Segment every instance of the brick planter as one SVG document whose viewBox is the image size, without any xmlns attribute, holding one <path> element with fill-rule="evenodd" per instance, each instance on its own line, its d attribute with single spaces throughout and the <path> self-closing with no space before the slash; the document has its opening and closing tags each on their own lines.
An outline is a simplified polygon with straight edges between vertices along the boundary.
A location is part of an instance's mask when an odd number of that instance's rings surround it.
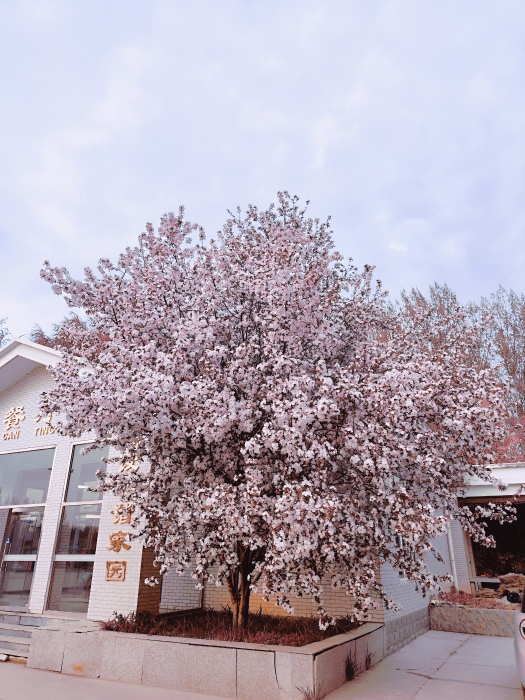
<svg viewBox="0 0 525 700">
<path fill-rule="evenodd" d="M 430 629 L 469 634 L 475 634 L 508 637 L 514 637 L 513 621 L 515 610 L 504 610 L 477 608 L 471 608 L 459 605 L 430 605 Z"/>
<path fill-rule="evenodd" d="M 352 632 L 301 647 L 274 646 L 100 631 L 95 628 L 48 627 L 33 631 L 28 660 L 28 667 L 55 671 L 69 674 L 220 695 L 247 700 L 301 700 L 302 696 L 298 688 L 321 688 L 327 694 L 345 683 L 345 661 L 350 653 L 355 653 L 359 667 L 364 671 L 367 652 L 372 654 L 372 666 L 384 658 L 384 629 L 382 624 L 367 623 Z"/>
</svg>

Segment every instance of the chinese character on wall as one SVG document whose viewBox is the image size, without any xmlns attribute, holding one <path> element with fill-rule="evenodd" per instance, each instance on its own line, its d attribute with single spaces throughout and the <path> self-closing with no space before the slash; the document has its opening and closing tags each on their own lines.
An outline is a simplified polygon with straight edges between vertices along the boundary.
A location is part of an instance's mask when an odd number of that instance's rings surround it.
<svg viewBox="0 0 525 700">
<path fill-rule="evenodd" d="M 113 524 L 131 524 L 131 516 L 135 509 L 135 507 L 131 504 L 124 504 L 122 503 L 115 506 L 114 510 L 110 511 L 113 516 Z"/>
<path fill-rule="evenodd" d="M 20 436 L 20 429 L 16 430 L 15 429 L 20 427 L 20 423 L 25 420 L 25 414 L 23 405 L 9 409 L 3 421 L 6 425 L 6 431 L 2 436 L 2 440 L 9 440 L 18 439 Z"/>
<path fill-rule="evenodd" d="M 138 472 L 140 468 L 140 462 L 134 463 L 130 462 L 126 462 L 120 465 L 120 472 Z"/>
<path fill-rule="evenodd" d="M 50 424 L 52 419 L 53 413 L 51 412 L 47 414 L 47 415 L 44 419 L 40 414 L 36 417 L 35 422 L 40 422 L 40 420 L 43 420 L 45 423 Z"/>
<path fill-rule="evenodd" d="M 107 549 L 111 551 L 120 552 L 121 548 L 128 550 L 131 548 L 131 545 L 126 543 L 126 539 L 128 536 L 128 532 L 119 531 L 109 535 L 110 545 Z"/>
<path fill-rule="evenodd" d="M 6 429 L 9 430 L 19 427 L 20 423 L 25 420 L 25 413 L 23 405 L 18 407 L 14 407 L 9 410 L 6 415 L 3 422 L 6 424 Z"/>
<path fill-rule="evenodd" d="M 126 561 L 106 561 L 106 581 L 124 581 L 126 572 Z"/>
<path fill-rule="evenodd" d="M 41 415 L 36 416 L 35 422 L 40 422 L 42 419 L 44 424 L 35 429 L 35 435 L 37 436 L 41 435 L 54 434 L 54 427 L 50 425 L 53 415 L 50 411 L 44 419 Z"/>
</svg>

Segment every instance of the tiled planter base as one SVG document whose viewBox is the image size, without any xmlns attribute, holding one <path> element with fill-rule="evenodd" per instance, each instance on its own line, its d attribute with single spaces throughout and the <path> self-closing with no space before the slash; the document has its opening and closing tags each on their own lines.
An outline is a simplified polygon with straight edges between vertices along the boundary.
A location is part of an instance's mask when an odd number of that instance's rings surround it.
<svg viewBox="0 0 525 700">
<path fill-rule="evenodd" d="M 65 673 L 219 695 L 247 700 L 301 700 L 302 696 L 298 688 L 321 688 L 326 694 L 345 684 L 345 661 L 350 653 L 355 653 L 358 665 L 364 670 L 367 652 L 372 655 L 372 666 L 384 659 L 384 627 L 380 624 L 367 623 L 350 633 L 301 647 L 285 647 L 120 633 L 81 629 L 75 630 L 49 626 L 33 631 L 27 666 Z"/>
<path fill-rule="evenodd" d="M 508 637 L 514 637 L 513 621 L 515 610 L 501 610 L 470 608 L 459 605 L 455 606 L 449 605 L 430 605 L 430 629 L 452 632 Z"/>
</svg>

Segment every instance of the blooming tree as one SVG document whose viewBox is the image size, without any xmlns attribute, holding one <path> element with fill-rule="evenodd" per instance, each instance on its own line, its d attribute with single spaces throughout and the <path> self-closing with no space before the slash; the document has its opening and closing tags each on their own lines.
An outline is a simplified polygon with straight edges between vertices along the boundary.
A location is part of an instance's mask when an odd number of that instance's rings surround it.
<svg viewBox="0 0 525 700">
<path fill-rule="evenodd" d="M 148 224 L 136 248 L 127 249 L 116 264 L 101 259 L 97 274 L 87 268 L 82 282 L 46 262 L 42 275 L 72 308 L 83 308 L 91 323 L 67 325 L 61 361 L 51 370 L 57 386 L 42 398 L 42 410 L 60 414 L 59 432 L 76 437 L 89 430 L 96 432 L 96 446 L 110 445 L 118 450 L 121 471 L 103 477 L 103 486 L 139 508 L 145 545 L 154 547 L 161 573 L 191 569 L 194 579 L 228 585 L 236 623 L 247 625 L 250 591 L 276 595 L 278 604 L 290 612 L 292 596 L 309 596 L 317 602 L 321 626 L 331 622 L 323 607 L 323 589 L 331 585 L 352 595 L 356 617 L 363 617 L 379 596 L 387 601 L 378 576 L 379 564 L 390 561 L 426 592 L 439 583 L 424 564 L 433 537 L 445 532 L 448 519 L 456 516 L 476 539 L 484 540 L 483 528 L 468 510 L 458 505 L 456 494 L 472 474 L 491 480 L 485 467 L 491 445 L 500 437 L 501 390 L 491 370 L 475 370 L 464 361 L 469 339 L 438 351 L 405 331 L 388 310 L 381 287 L 372 283 L 372 267 L 360 272 L 334 251 L 329 224 L 310 219 L 295 199 L 281 192 L 278 206 L 231 215 L 217 239 L 205 244 L 203 229 L 184 221 L 183 212 L 163 216 L 158 233 Z M 129 468 L 140 463 L 149 464 L 148 472 Z M 401 547 L 393 547 L 394 536 L 402 536 Z"/>
</svg>

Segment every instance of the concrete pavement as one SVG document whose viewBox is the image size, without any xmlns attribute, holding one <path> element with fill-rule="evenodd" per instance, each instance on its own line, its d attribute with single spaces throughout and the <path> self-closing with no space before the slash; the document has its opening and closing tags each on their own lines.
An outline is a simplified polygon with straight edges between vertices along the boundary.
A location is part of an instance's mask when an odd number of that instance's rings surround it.
<svg viewBox="0 0 525 700">
<path fill-rule="evenodd" d="M 515 665 L 512 639 L 432 631 L 423 635 L 370 670 L 327 696 L 326 700 L 521 700 L 523 696 Z M 0 700 L 104 700 L 225 700 L 220 697 L 146 686 L 79 677 L 27 668 L 21 664 L 0 663 Z"/>
<path fill-rule="evenodd" d="M 513 642 L 512 638 L 482 636 L 430 631 L 389 657 L 372 669 L 328 695 L 325 700 L 524 700 L 514 658 Z"/>
<path fill-rule="evenodd" d="M 217 696 L 214 696 L 162 688 L 80 677 L 28 668 L 21 664 L 7 662 L 0 664 L 0 700 L 188 700 L 225 700 Z"/>
</svg>

